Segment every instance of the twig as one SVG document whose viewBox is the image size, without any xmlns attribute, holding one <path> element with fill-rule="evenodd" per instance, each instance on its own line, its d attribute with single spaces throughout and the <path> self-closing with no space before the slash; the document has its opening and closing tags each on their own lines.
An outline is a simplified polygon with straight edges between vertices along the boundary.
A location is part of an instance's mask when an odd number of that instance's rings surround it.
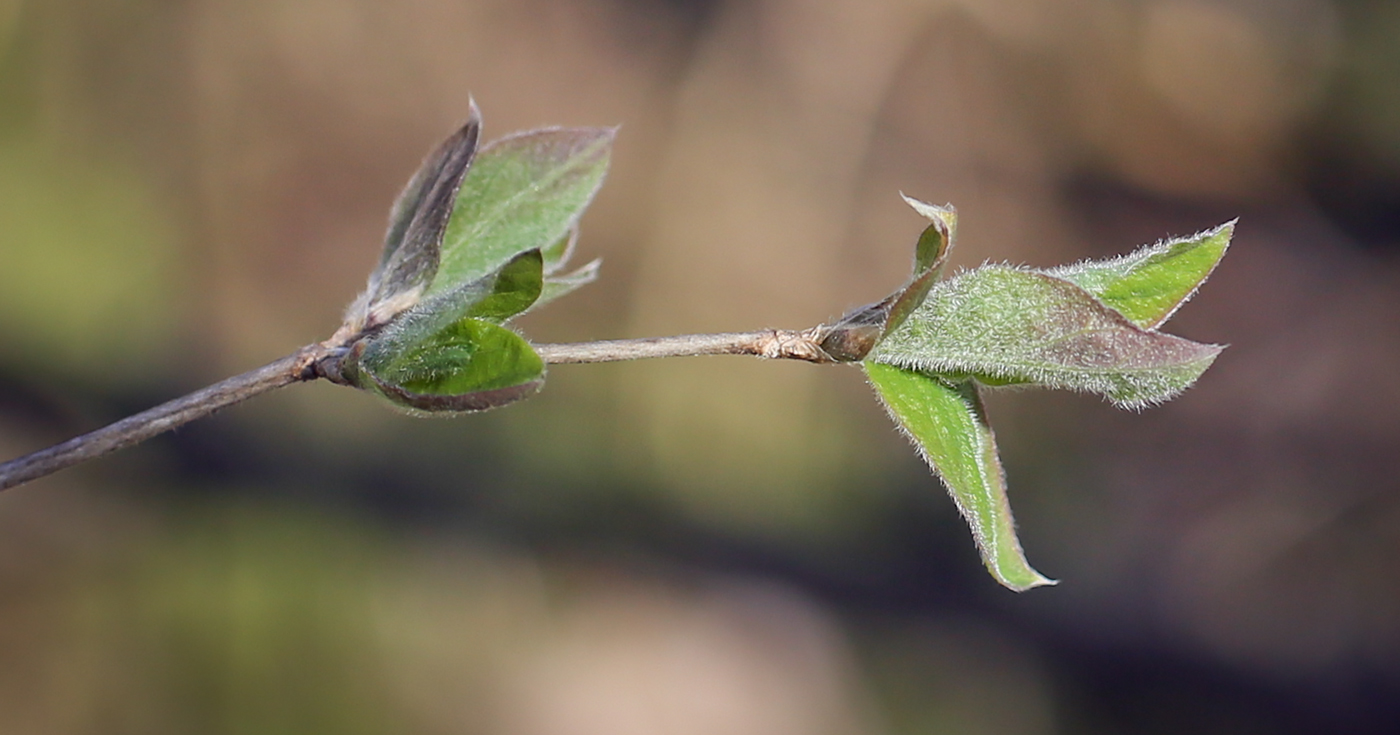
<svg viewBox="0 0 1400 735">
<path fill-rule="evenodd" d="M 339 366 L 347 351 L 344 345 L 356 338 L 339 335 L 324 343 L 306 347 L 293 354 L 255 370 L 231 378 L 43 450 L 0 464 L 0 490 L 11 488 L 84 461 L 94 459 L 138 443 L 249 398 L 297 382 L 326 378 L 343 385 L 346 381 L 339 373 Z M 535 345 L 535 349 L 548 364 L 567 364 L 606 362 L 651 358 L 711 355 L 750 355 L 773 359 L 794 359 L 817 363 L 835 362 L 818 344 L 824 328 L 799 331 L 776 330 L 577 343 Z"/>
<path fill-rule="evenodd" d="M 43 450 L 0 464 L 0 491 L 47 475 L 75 464 L 102 456 L 138 443 L 256 395 L 297 382 L 319 377 L 309 368 L 324 351 L 320 346 L 310 346 L 261 368 L 231 378 Z"/>
<path fill-rule="evenodd" d="M 768 330 L 755 332 L 710 334 L 576 343 L 534 345 L 536 352 L 549 364 L 573 364 L 624 361 L 637 359 L 713 355 L 750 355 L 773 359 L 793 359 L 819 363 L 835 362 L 818 345 L 819 330 L 804 331 Z"/>
</svg>

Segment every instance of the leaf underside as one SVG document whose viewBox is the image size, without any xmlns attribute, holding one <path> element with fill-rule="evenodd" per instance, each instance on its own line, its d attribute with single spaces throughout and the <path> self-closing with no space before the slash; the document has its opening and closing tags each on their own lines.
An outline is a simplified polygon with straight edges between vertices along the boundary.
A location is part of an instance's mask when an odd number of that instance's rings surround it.
<svg viewBox="0 0 1400 735">
<path fill-rule="evenodd" d="M 457 132 L 442 143 L 421 165 L 393 206 L 380 264 L 371 275 L 367 293 L 370 306 L 388 301 L 398 295 L 427 287 L 435 275 L 439 264 L 441 244 L 461 185 L 475 157 L 481 126 L 480 112 L 473 103 L 468 120 Z"/>
</svg>

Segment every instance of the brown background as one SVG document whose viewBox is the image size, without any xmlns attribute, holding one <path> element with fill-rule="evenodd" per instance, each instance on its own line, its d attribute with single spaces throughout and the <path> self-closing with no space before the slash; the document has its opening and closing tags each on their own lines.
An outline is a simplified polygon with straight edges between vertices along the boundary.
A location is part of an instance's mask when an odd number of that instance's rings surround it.
<svg viewBox="0 0 1400 735">
<path fill-rule="evenodd" d="M 374 261 L 389 203 L 421 157 L 479 101 L 490 137 L 541 124 L 622 125 L 609 182 L 584 221 L 580 257 L 605 257 L 603 281 L 525 321 L 531 338 L 555 341 L 812 325 L 881 296 L 902 279 L 920 223 L 896 192 L 960 208 L 959 267 L 1004 260 L 1041 266 L 1111 254 L 1241 217 L 1230 256 L 1170 331 L 1231 346 L 1194 390 L 1169 405 L 1133 415 L 1081 395 L 997 393 L 991 405 L 1029 558 L 1062 585 L 1015 596 L 991 582 L 950 502 L 874 404 L 854 369 L 722 359 L 556 368 L 543 395 L 505 411 L 444 421 L 415 420 L 335 385 L 298 387 L 0 497 L 0 733 L 500 733 L 529 735 L 719 733 L 1382 733 L 1400 720 L 1400 260 L 1400 5 L 1376 0 L 688 0 L 0 0 L 0 456 L 31 451 L 328 336 Z"/>
</svg>

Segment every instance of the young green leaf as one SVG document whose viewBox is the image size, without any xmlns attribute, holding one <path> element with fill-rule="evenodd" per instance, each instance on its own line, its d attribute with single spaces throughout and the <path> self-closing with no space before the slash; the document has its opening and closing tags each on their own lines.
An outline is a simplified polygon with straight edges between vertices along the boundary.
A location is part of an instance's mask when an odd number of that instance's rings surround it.
<svg viewBox="0 0 1400 735">
<path fill-rule="evenodd" d="M 1164 322 L 1184 303 L 1189 300 L 1218 264 L 1229 246 L 1235 223 L 1231 222 L 1186 238 L 1176 239 L 1141 248 L 1131 254 L 1104 261 L 1088 261 L 1044 270 L 1046 274 L 1072 282 L 1090 293 L 1140 327 L 1153 330 Z"/>
<path fill-rule="evenodd" d="M 459 188 L 475 157 L 481 125 L 480 113 L 473 102 L 468 121 L 429 156 L 410 180 L 391 210 L 390 222 L 380 263 L 372 273 L 366 290 L 351 308 L 347 319 L 362 327 L 383 324 L 415 303 L 432 280 L 439 266 L 441 245 Z"/>
<path fill-rule="evenodd" d="M 955 382 L 867 360 L 862 366 L 889 414 L 919 449 L 921 455 L 947 487 L 953 500 L 970 526 L 986 567 L 1001 584 L 1015 591 L 1056 583 L 1034 570 L 1026 560 L 1017 537 L 994 438 L 975 384 L 967 380 Z"/>
<path fill-rule="evenodd" d="M 530 250 L 515 257 L 498 271 L 491 279 L 489 294 L 474 302 L 466 312 L 468 316 L 502 322 L 527 310 L 540 298 L 544 284 L 543 267 L 543 256 L 539 250 Z"/>
<path fill-rule="evenodd" d="M 404 407 L 426 412 L 455 412 L 484 410 L 530 396 L 542 385 L 545 364 L 523 338 L 498 324 L 527 309 L 539 298 L 543 287 L 542 256 L 538 249 L 519 254 L 491 274 L 446 293 L 427 298 L 354 345 L 339 371 L 353 384 L 379 394 Z"/>
<path fill-rule="evenodd" d="M 368 340 L 351 376 L 362 387 L 375 391 L 402 407 L 429 413 L 480 411 L 518 401 L 537 392 L 544 382 L 544 362 L 523 338 L 506 328 L 485 320 L 466 317 L 413 341 L 404 340 L 404 333 L 393 332 Z"/>
<path fill-rule="evenodd" d="M 537 130 L 510 136 L 484 146 L 463 182 L 443 241 L 441 263 L 427 293 L 431 295 L 445 292 L 489 274 L 518 253 L 534 249 L 551 249 L 567 236 L 598 189 L 606 172 L 615 130 L 599 128 Z M 550 268 L 557 267 L 559 259 L 551 256 Z"/>
<path fill-rule="evenodd" d="M 1167 400 L 1191 385 L 1223 348 L 1197 343 L 1138 327 L 1076 285 L 1045 274 L 1003 266 L 989 266 L 968 272 L 936 285 L 920 308 L 899 329 L 892 331 L 869 355 L 873 361 L 940 375 L 985 378 L 984 382 L 1023 383 L 1098 393 L 1125 407 L 1139 407 Z"/>
</svg>

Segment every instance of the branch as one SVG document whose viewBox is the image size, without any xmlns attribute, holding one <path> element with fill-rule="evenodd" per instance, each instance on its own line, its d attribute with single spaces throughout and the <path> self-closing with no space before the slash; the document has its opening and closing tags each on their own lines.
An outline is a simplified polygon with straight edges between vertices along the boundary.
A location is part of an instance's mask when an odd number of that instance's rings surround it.
<svg viewBox="0 0 1400 735">
<path fill-rule="evenodd" d="M 47 475 L 75 464 L 102 456 L 138 443 L 256 395 L 297 382 L 316 379 L 313 363 L 325 353 L 325 347 L 318 345 L 303 348 L 297 352 L 260 368 L 228 379 L 49 448 L 0 464 L 0 491 Z"/>
<path fill-rule="evenodd" d="M 821 328 L 801 331 L 769 330 L 755 332 L 694 335 L 575 343 L 534 345 L 535 350 L 548 364 L 575 364 L 623 361 L 639 359 L 712 355 L 749 355 L 772 359 L 793 359 L 825 364 L 836 362 L 820 348 L 818 340 Z"/>
<path fill-rule="evenodd" d="M 339 363 L 347 353 L 343 345 L 355 339 L 338 335 L 327 342 L 305 347 L 293 354 L 255 370 L 234 377 L 46 449 L 0 464 L 0 490 L 8 489 L 76 464 L 123 449 L 252 397 L 297 382 L 326 378 L 338 383 L 346 383 L 338 374 Z M 576 343 L 535 345 L 535 349 L 548 364 L 568 364 L 608 362 L 650 358 L 714 355 L 749 355 L 772 359 L 792 359 L 818 363 L 837 362 L 819 346 L 827 328 L 820 327 L 802 331 L 776 330 Z"/>
</svg>

